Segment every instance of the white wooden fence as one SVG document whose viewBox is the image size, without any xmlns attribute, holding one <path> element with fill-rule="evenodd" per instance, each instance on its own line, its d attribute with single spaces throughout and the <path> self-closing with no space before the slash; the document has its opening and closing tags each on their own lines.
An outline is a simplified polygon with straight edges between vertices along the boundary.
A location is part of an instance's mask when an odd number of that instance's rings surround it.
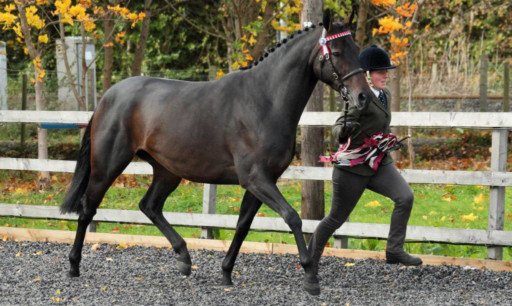
<svg viewBox="0 0 512 306">
<path fill-rule="evenodd" d="M 434 112 L 420 113 L 394 112 L 392 126 L 435 128 L 457 127 L 477 129 L 492 129 L 491 171 L 400 170 L 408 183 L 472 185 L 490 186 L 488 230 L 442 228 L 434 227 L 408 226 L 407 239 L 413 241 L 476 245 L 488 246 L 488 258 L 502 259 L 502 246 L 512 247 L 512 231 L 504 231 L 505 211 L 505 188 L 512 186 L 512 173 L 506 171 L 508 133 L 512 126 L 512 113 L 438 113 Z M 203 235 L 208 235 L 208 229 L 215 228 L 235 229 L 238 216 L 215 214 L 216 185 L 204 185 L 203 214 L 185 213 L 163 213 L 171 225 L 199 227 L 203 228 Z M 0 111 L 0 123 L 14 122 L 37 123 L 51 122 L 84 124 L 88 122 L 92 112 L 52 111 Z M 63 172 L 74 172 L 75 161 L 44 160 L 9 158 L 0 158 L 0 169 Z M 50 207 L 39 205 L 24 205 L 0 203 L 0 216 L 15 216 L 19 217 L 76 220 L 77 215 L 61 215 L 56 207 Z M 348 222 L 335 232 L 335 237 L 348 237 L 386 239 L 390 225 Z M 149 220 L 139 211 L 99 209 L 94 221 L 151 224 Z M 332 167 L 302 167 L 290 166 L 280 179 L 294 179 L 331 180 Z M 322 112 L 305 112 L 300 120 L 299 125 L 331 126 L 340 113 Z M 286 232 L 291 231 L 281 218 L 256 217 L 251 228 L 255 230 Z M 124 172 L 126 174 L 152 174 L 152 168 L 146 163 L 132 162 Z M 312 233 L 319 221 L 303 220 L 303 229 L 304 233 Z"/>
</svg>

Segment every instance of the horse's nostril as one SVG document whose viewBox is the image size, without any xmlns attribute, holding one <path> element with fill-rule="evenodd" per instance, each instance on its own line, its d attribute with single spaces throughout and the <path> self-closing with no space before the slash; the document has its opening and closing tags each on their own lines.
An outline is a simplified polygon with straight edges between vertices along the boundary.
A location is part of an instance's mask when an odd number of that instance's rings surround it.
<svg viewBox="0 0 512 306">
<path fill-rule="evenodd" d="M 360 103 L 361 104 L 365 103 L 367 99 L 366 95 L 364 93 L 360 93 L 358 96 L 358 99 Z"/>
</svg>

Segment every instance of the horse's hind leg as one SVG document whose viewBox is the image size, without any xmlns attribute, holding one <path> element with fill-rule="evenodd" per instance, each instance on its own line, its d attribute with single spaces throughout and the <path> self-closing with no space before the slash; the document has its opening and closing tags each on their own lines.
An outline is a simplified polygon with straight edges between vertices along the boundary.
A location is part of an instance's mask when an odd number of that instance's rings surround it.
<svg viewBox="0 0 512 306">
<path fill-rule="evenodd" d="M 246 191 L 242 202 L 238 221 L 237 223 L 235 235 L 228 251 L 222 265 L 223 272 L 222 285 L 232 285 L 231 276 L 235 261 L 243 242 L 247 235 L 253 220 L 258 210 L 261 206 L 262 202 L 251 194 L 249 191 Z"/>
<path fill-rule="evenodd" d="M 191 271 L 191 261 L 189 253 L 187 249 L 186 243 L 182 237 L 174 230 L 164 217 L 162 212 L 165 201 L 169 194 L 173 192 L 178 186 L 181 180 L 181 178 L 170 173 L 151 158 L 149 161 L 153 166 L 154 171 L 152 183 L 148 191 L 139 204 L 141 210 L 155 225 L 164 235 L 167 238 L 178 255 L 178 270 L 184 275 L 190 275 Z M 144 156 L 144 159 L 149 159 Z"/>
<path fill-rule="evenodd" d="M 79 268 L 84 240 L 87 228 L 94 216 L 106 192 L 113 182 L 122 172 L 130 162 L 133 157 L 127 152 L 123 152 L 108 160 L 98 160 L 96 157 L 92 167 L 88 184 L 84 196 L 80 199 L 82 210 L 79 214 L 78 223 L 75 239 L 72 249 L 69 255 L 70 265 L 69 276 L 80 276 Z"/>
</svg>

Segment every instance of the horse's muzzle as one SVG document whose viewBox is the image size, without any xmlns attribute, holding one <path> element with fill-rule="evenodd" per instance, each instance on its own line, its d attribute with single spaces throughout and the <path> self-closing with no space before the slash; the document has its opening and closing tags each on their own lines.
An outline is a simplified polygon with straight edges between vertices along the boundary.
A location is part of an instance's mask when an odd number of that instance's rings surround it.
<svg viewBox="0 0 512 306">
<path fill-rule="evenodd" d="M 369 100 L 369 99 L 365 93 L 361 92 L 358 96 L 357 99 L 357 103 L 356 107 L 360 110 L 361 110 L 367 107 Z"/>
<path fill-rule="evenodd" d="M 348 102 L 359 110 L 361 110 L 367 107 L 369 100 L 370 100 L 366 94 L 362 92 L 360 93 L 356 96 L 355 97 L 353 93 L 347 91 L 346 96 L 348 98 Z M 343 94 L 340 90 L 340 93 L 343 98 Z"/>
</svg>

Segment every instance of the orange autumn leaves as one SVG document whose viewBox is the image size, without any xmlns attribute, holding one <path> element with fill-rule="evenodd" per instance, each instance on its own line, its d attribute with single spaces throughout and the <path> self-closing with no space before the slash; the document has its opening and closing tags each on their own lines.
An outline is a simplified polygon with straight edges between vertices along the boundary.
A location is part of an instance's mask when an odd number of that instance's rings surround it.
<svg viewBox="0 0 512 306">
<path fill-rule="evenodd" d="M 417 8 L 417 4 L 406 2 L 396 7 L 396 1 L 392 0 L 371 0 L 372 4 L 383 8 L 390 11 L 395 16 L 386 16 L 378 20 L 379 24 L 379 28 L 374 28 L 372 32 L 373 35 L 381 34 L 386 35 L 391 35 L 389 39 L 391 55 L 391 59 L 395 64 L 399 64 L 400 60 L 406 57 L 408 53 L 406 50 L 409 44 L 409 39 L 405 37 L 415 32 L 412 28 L 412 23 L 410 19 L 413 15 Z"/>
</svg>

